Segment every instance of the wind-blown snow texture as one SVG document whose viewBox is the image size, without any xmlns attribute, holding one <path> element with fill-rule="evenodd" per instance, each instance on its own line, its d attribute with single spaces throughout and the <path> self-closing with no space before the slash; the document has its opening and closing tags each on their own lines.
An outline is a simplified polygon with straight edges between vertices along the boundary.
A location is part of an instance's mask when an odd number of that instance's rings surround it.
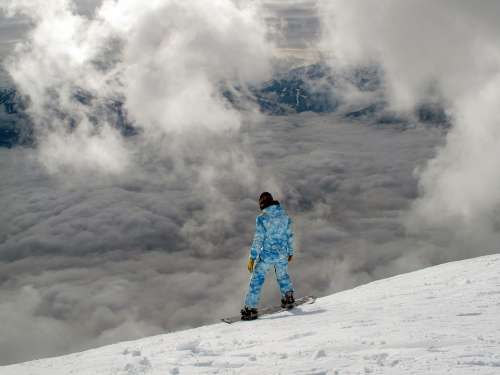
<svg viewBox="0 0 500 375">
<path fill-rule="evenodd" d="M 375 282 L 350 290 L 319 299 L 313 304 L 251 322 L 241 322 L 230 326 L 224 323 L 122 343 L 61 357 L 30 362 L 0 368 L 1 375 L 120 374 L 136 375 L 143 374 L 349 374 L 499 374 L 500 368 L 500 254 L 450 263 Z"/>
</svg>

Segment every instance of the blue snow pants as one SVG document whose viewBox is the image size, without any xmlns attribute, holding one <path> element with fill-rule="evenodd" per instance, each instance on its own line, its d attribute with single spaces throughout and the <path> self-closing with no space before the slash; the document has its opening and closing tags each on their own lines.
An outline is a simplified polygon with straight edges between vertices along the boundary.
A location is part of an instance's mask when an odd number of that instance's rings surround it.
<svg viewBox="0 0 500 375">
<path fill-rule="evenodd" d="M 293 290 L 292 283 L 288 273 L 288 258 L 266 259 L 259 258 L 256 262 L 256 264 L 250 280 L 249 289 L 245 299 L 245 306 L 252 308 L 257 308 L 260 298 L 260 296 L 265 279 L 266 274 L 270 267 L 274 266 L 277 279 L 282 297 L 288 292 Z"/>
</svg>

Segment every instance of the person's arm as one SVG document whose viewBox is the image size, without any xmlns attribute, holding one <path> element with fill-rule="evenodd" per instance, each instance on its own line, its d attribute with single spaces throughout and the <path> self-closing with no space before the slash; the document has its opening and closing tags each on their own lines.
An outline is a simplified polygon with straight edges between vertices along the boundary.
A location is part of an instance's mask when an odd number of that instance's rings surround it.
<svg viewBox="0 0 500 375">
<path fill-rule="evenodd" d="M 290 217 L 288 220 L 287 234 L 288 248 L 288 259 L 290 262 L 294 254 L 294 236 L 293 223 Z"/>
<path fill-rule="evenodd" d="M 256 220 L 256 228 L 251 248 L 250 253 L 250 259 L 254 260 L 255 261 L 260 253 L 262 249 L 265 233 L 265 228 L 262 222 L 261 223 L 261 218 L 259 215 Z"/>
</svg>

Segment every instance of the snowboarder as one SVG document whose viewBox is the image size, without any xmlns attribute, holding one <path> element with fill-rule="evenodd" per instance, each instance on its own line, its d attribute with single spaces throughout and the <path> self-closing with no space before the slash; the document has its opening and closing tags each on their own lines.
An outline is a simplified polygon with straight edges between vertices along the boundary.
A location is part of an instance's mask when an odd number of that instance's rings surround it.
<svg viewBox="0 0 500 375">
<path fill-rule="evenodd" d="M 294 239 L 292 221 L 281 206 L 279 202 L 275 200 L 269 192 L 263 192 L 259 199 L 259 205 L 262 212 L 256 219 L 256 229 L 247 266 L 248 270 L 251 274 L 249 289 L 245 299 L 245 304 L 241 312 L 241 320 L 252 320 L 257 318 L 258 314 L 257 308 L 266 273 L 273 265 L 281 293 L 281 306 L 286 309 L 294 306 L 293 286 L 288 273 L 288 263 L 292 260 L 294 251 Z"/>
</svg>

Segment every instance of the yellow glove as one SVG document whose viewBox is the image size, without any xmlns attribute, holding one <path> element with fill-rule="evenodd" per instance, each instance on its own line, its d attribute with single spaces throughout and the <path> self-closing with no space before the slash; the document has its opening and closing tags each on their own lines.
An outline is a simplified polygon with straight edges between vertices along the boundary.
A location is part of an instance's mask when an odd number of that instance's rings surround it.
<svg viewBox="0 0 500 375">
<path fill-rule="evenodd" d="M 250 257 L 247 264 L 247 268 L 250 273 L 252 273 L 254 268 L 254 262 L 256 262 L 252 259 Z"/>
</svg>

